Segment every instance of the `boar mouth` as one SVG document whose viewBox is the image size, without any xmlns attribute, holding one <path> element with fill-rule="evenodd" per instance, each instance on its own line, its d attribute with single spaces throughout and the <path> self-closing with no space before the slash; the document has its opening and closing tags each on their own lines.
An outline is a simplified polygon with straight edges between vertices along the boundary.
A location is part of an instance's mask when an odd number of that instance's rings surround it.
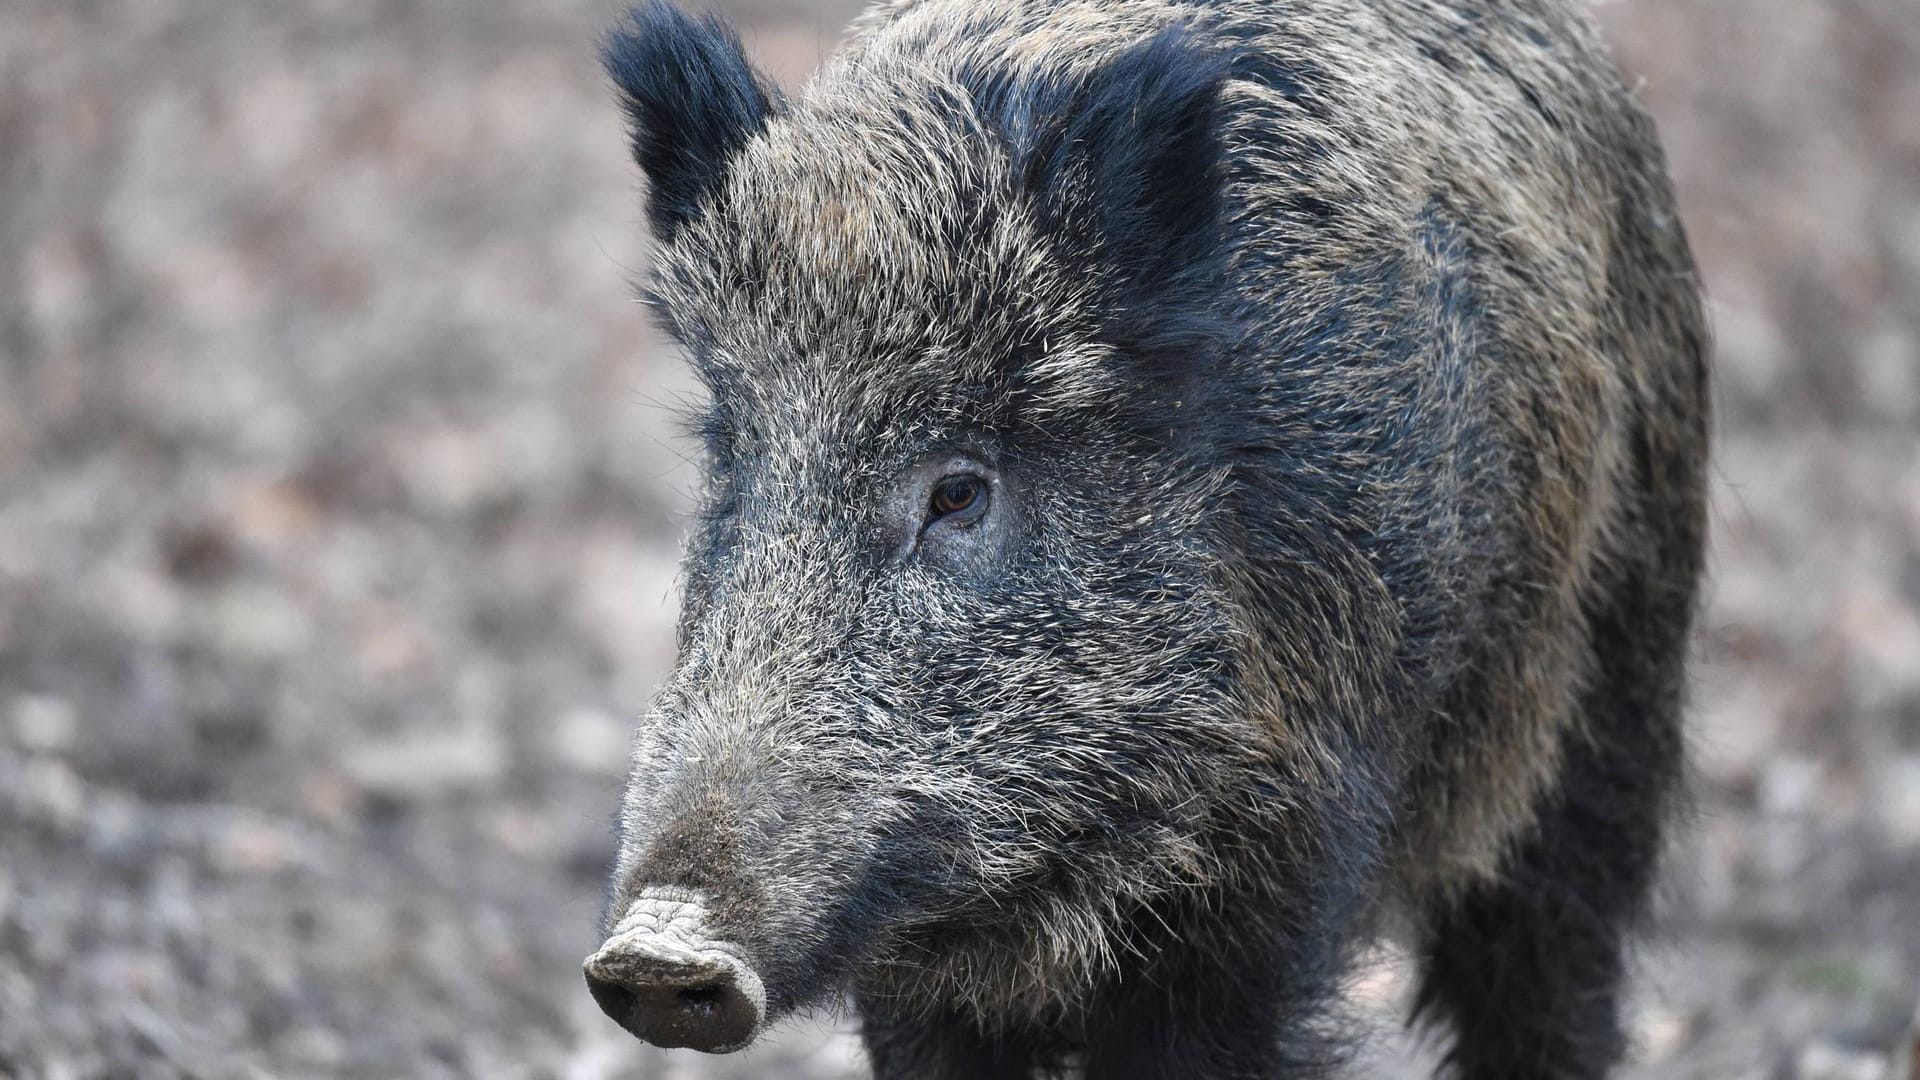
<svg viewBox="0 0 1920 1080">
<path fill-rule="evenodd" d="M 764 1026 L 767 1009 L 765 984 L 735 946 L 712 935 L 705 904 L 682 889 L 645 889 L 631 903 L 603 945 L 585 961 L 584 971 L 590 992 L 603 1011 L 633 1035 L 656 1046 L 726 1054 L 749 1045 Z"/>
</svg>

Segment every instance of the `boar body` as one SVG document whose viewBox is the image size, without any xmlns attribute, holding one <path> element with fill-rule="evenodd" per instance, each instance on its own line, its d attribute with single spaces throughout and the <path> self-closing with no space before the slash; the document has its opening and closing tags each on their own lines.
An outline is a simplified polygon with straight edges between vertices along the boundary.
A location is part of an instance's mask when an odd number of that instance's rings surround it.
<svg viewBox="0 0 1920 1080">
<path fill-rule="evenodd" d="M 1572 2 L 905 0 L 866 15 L 848 46 L 793 99 L 772 90 L 724 27 L 654 2 L 607 39 L 606 59 L 628 112 L 659 245 L 649 295 L 705 383 L 706 484 L 686 555 L 679 663 L 638 732 L 604 946 L 587 965 L 595 997 L 633 1032 L 660 1044 L 735 1050 L 781 1016 L 852 995 L 877 1077 L 1288 1077 L 1321 1074 L 1341 1060 L 1339 989 L 1357 951 L 1389 926 L 1402 927 L 1421 968 L 1417 1012 L 1450 1033 L 1449 1068 L 1462 1077 L 1600 1076 L 1619 1057 L 1623 942 L 1642 912 L 1683 770 L 1682 675 L 1702 553 L 1707 370 L 1697 282 L 1653 132 Z"/>
</svg>

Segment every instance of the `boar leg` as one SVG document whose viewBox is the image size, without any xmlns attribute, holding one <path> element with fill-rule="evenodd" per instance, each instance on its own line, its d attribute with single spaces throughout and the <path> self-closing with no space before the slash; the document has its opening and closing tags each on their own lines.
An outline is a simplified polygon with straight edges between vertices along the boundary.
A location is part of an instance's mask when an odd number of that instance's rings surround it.
<svg viewBox="0 0 1920 1080">
<path fill-rule="evenodd" d="M 1418 1013 L 1450 1024 L 1454 1038 L 1449 1064 L 1452 1075 L 1477 1080 L 1602 1077 L 1626 1048 L 1618 1011 L 1628 932 L 1643 915 L 1662 845 L 1662 829 L 1679 782 L 1683 749 L 1680 720 L 1686 630 L 1691 608 L 1691 587 L 1661 588 L 1653 567 L 1643 563 L 1638 571 L 1628 567 L 1607 601 L 1589 607 L 1594 664 L 1592 681 L 1581 702 L 1584 717 L 1568 741 L 1559 782 L 1543 795 L 1535 829 L 1515 850 L 1500 880 L 1474 887 L 1428 915 Z"/>
<path fill-rule="evenodd" d="M 1181 940 L 1165 943 L 1151 968 L 1134 978 L 1087 1046 L 1085 1080 L 1271 1080 L 1324 1076 L 1341 1054 L 1341 1045 L 1321 1019 L 1337 988 L 1346 927 L 1337 910 L 1315 916 L 1295 907 L 1288 914 L 1300 920 L 1268 921 L 1257 914 L 1290 911 L 1285 899 L 1265 895 L 1246 905 L 1256 916 L 1230 919 L 1225 908 L 1208 904 L 1211 927 L 1189 923 Z"/>
</svg>

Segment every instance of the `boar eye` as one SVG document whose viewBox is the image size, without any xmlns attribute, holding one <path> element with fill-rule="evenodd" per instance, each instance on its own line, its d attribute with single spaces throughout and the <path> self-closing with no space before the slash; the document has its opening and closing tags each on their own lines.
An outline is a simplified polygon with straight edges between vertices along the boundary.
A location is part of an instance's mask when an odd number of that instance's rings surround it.
<svg viewBox="0 0 1920 1080">
<path fill-rule="evenodd" d="M 927 525 L 950 519 L 952 524 L 959 525 L 969 524 L 978 519 L 985 510 L 988 497 L 987 486 L 980 477 L 962 474 L 945 477 L 935 485 L 930 499 Z"/>
</svg>

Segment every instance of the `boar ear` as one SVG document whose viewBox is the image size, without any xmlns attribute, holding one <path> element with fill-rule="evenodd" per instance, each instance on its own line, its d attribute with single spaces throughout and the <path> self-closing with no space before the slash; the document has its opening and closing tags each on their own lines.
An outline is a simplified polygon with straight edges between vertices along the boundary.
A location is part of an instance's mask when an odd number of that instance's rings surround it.
<svg viewBox="0 0 1920 1080">
<path fill-rule="evenodd" d="M 663 242 L 671 242 L 678 230 L 699 213 L 704 201 L 723 182 L 734 156 L 762 129 L 781 102 L 777 90 L 750 65 L 738 36 L 717 17 L 694 18 L 665 0 L 648 0 L 634 8 L 625 24 L 606 35 L 601 51 L 602 64 L 615 83 L 630 126 L 632 154 L 649 181 L 648 211 L 652 227 Z"/>
<path fill-rule="evenodd" d="M 1034 197 L 1046 223 L 1091 249 L 1135 283 L 1149 286 L 1179 271 L 1210 247 L 1222 199 L 1224 160 L 1217 133 L 1221 94 L 1230 73 L 1230 58 L 1195 38 L 1187 26 L 1175 25 L 1113 57 L 1090 74 L 1052 84 L 1041 82 L 1011 92 L 1000 116 L 1013 147 L 1017 181 Z"/>
</svg>

